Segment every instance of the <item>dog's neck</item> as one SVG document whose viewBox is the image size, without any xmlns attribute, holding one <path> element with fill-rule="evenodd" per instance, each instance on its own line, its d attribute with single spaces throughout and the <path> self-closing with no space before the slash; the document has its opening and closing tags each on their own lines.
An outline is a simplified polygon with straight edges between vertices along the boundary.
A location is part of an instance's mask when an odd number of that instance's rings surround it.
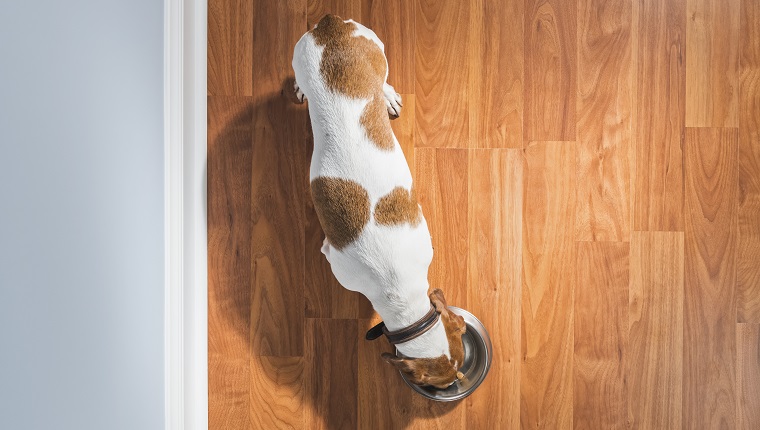
<svg viewBox="0 0 760 430">
<path fill-rule="evenodd" d="M 418 293 L 407 297 L 394 297 L 390 300 L 387 296 L 382 300 L 373 300 L 373 306 L 382 318 L 388 330 L 393 331 L 399 330 L 409 326 L 423 318 L 430 309 L 430 300 L 426 294 L 427 288 Z M 421 358 L 435 358 L 443 354 L 450 358 L 448 339 L 441 319 L 429 330 L 418 337 L 409 341 L 395 345 L 399 352 L 408 357 Z"/>
<path fill-rule="evenodd" d="M 423 318 L 428 312 L 431 306 L 429 298 L 424 293 L 415 295 L 411 297 L 401 297 L 395 296 L 391 298 L 385 297 L 386 300 L 377 301 L 373 301 L 373 305 L 382 318 L 388 330 L 395 331 L 402 329 L 409 326 Z"/>
</svg>

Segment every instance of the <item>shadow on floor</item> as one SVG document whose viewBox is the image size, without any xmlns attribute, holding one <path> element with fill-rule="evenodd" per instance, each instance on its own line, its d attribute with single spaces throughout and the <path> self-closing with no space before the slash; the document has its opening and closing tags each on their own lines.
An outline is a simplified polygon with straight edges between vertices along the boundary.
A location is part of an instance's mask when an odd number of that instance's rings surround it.
<svg viewBox="0 0 760 430">
<path fill-rule="evenodd" d="M 307 274 L 306 262 L 323 261 L 317 241 L 323 237 L 310 202 L 308 172 L 313 140 L 306 106 L 297 104 L 292 90 L 294 81 L 291 77 L 282 83 L 282 88 L 265 99 L 212 97 L 222 105 L 209 107 L 209 148 L 208 161 L 209 296 L 209 335 L 209 349 L 220 350 L 229 360 L 249 360 L 250 368 L 249 394 L 251 422 L 254 426 L 285 425 L 299 426 L 298 408 L 303 407 L 303 425 L 330 428 L 406 428 L 417 419 L 435 419 L 451 412 L 458 405 L 431 402 L 415 394 L 403 382 L 395 370 L 379 358 L 381 353 L 392 349 L 383 339 L 369 343 L 362 338 L 370 324 L 371 308 L 362 296 L 351 292 L 336 292 L 340 287 L 326 268 L 315 281 L 311 268 Z M 228 337 L 247 347 L 238 349 L 217 347 Z M 326 307 L 333 318 L 305 318 L 319 314 L 319 307 Z M 327 306 L 316 302 L 322 297 L 332 298 Z"/>
</svg>

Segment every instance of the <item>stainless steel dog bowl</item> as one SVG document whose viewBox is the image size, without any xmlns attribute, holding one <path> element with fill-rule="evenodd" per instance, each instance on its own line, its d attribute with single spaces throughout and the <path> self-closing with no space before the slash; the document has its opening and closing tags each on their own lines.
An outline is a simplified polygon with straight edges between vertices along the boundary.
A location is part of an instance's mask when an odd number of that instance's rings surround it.
<svg viewBox="0 0 760 430">
<path fill-rule="evenodd" d="M 489 371 L 493 353 L 490 338 L 484 326 L 474 315 L 463 309 L 449 305 L 449 310 L 463 317 L 467 327 L 466 332 L 462 337 L 465 353 L 464 363 L 459 369 L 465 376 L 462 380 L 458 380 L 446 389 L 440 389 L 430 386 L 418 386 L 407 380 L 402 372 L 400 372 L 405 381 L 411 388 L 425 397 L 436 401 L 447 402 L 461 400 L 469 395 L 482 383 Z M 397 355 L 401 356 L 397 351 Z"/>
</svg>

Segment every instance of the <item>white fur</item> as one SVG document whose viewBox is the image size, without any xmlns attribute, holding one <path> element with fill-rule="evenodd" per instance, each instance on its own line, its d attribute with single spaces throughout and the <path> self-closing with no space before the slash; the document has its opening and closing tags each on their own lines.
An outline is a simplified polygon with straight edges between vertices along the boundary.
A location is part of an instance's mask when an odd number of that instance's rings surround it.
<svg viewBox="0 0 760 430">
<path fill-rule="evenodd" d="M 374 222 L 374 208 L 378 200 L 399 186 L 411 189 L 412 177 L 403 153 L 395 137 L 393 151 L 380 150 L 369 140 L 359 120 L 368 99 L 354 99 L 328 89 L 320 73 L 320 64 L 323 48 L 317 45 L 310 33 L 306 33 L 295 46 L 293 65 L 297 82 L 295 90 L 300 99 L 307 98 L 314 138 L 314 148 L 310 168 L 310 180 L 322 176 L 343 178 L 357 182 L 365 188 L 369 194 L 372 211 L 371 218 L 358 239 L 341 250 L 334 249 L 325 238 L 322 249 L 337 279 L 345 288 L 365 294 L 390 330 L 401 329 L 422 318 L 428 311 L 430 306 L 427 275 L 433 252 L 428 226 L 424 219 L 415 227 L 406 224 L 398 226 L 380 226 Z M 449 346 L 443 324 L 439 321 L 431 330 L 416 339 L 397 345 L 398 351 L 409 357 L 437 357 L 443 354 L 450 358 Z M 389 113 L 398 115 L 400 109 L 401 98 L 386 82 L 383 89 Z M 357 28 L 353 37 L 365 37 L 377 43 L 381 50 L 385 48 L 374 32 L 356 22 Z"/>
</svg>

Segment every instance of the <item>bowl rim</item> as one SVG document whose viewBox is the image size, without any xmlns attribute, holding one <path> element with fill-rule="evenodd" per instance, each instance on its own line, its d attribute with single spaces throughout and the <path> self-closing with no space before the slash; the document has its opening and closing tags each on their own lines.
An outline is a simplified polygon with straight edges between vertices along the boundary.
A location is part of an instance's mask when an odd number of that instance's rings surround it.
<svg viewBox="0 0 760 430">
<path fill-rule="evenodd" d="M 476 323 L 482 330 L 476 330 L 479 334 L 485 345 L 486 359 L 484 370 L 475 382 L 467 390 L 450 397 L 440 398 L 429 395 L 427 391 L 423 390 L 422 387 L 412 383 L 406 379 L 403 372 L 399 371 L 399 373 L 406 384 L 416 392 L 428 399 L 440 402 L 452 402 L 464 399 L 475 391 L 484 381 L 490 370 L 493 354 L 493 350 L 490 335 L 485 327 L 480 320 L 468 311 L 462 308 L 454 306 L 448 306 L 448 309 L 461 316 L 465 319 L 465 323 L 474 328 Z M 398 352 L 396 349 L 396 355 L 401 356 Z"/>
</svg>

